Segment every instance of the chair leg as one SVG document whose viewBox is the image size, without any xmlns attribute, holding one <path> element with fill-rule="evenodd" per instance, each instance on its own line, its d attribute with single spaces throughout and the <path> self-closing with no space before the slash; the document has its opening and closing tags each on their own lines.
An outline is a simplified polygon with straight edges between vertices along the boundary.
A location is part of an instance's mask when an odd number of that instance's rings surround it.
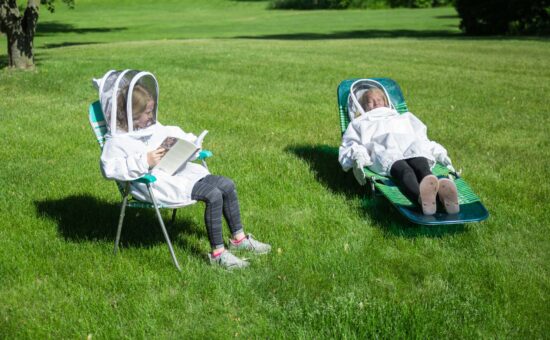
<svg viewBox="0 0 550 340">
<path fill-rule="evenodd" d="M 147 182 L 147 187 L 150 195 L 152 199 L 154 205 L 158 220 L 167 243 L 173 260 L 174 264 L 179 271 L 181 271 L 181 269 L 178 262 L 176 257 L 170 240 L 161 215 L 158 206 L 157 202 L 152 190 L 151 185 Z"/>
<path fill-rule="evenodd" d="M 125 193 L 123 199 L 123 201 L 121 206 L 121 210 L 118 223 L 116 236 L 115 240 L 114 253 L 116 255 L 118 250 L 118 246 L 121 234 L 121 233 L 123 222 L 125 215 L 125 210 L 127 205 L 128 199 L 128 190 L 129 184 L 126 184 Z"/>
<path fill-rule="evenodd" d="M 173 225 L 175 221 L 177 210 L 178 209 L 173 209 L 173 211 L 171 221 L 171 225 Z"/>
</svg>

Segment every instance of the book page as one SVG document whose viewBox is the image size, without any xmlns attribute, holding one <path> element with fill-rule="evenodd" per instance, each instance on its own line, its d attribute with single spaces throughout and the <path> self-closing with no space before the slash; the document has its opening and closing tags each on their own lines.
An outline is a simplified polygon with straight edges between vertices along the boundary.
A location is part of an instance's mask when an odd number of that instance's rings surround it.
<svg viewBox="0 0 550 340">
<path fill-rule="evenodd" d="M 208 132 L 208 130 L 204 130 L 197 138 L 195 141 L 195 145 L 199 147 L 202 147 L 202 143 L 204 139 L 204 138 Z"/>
<path fill-rule="evenodd" d="M 172 137 L 167 137 L 160 147 L 165 147 L 169 150 L 167 152 L 161 160 L 155 167 L 162 170 L 171 175 L 172 175 L 192 157 L 200 149 L 195 144 L 185 140 Z"/>
</svg>

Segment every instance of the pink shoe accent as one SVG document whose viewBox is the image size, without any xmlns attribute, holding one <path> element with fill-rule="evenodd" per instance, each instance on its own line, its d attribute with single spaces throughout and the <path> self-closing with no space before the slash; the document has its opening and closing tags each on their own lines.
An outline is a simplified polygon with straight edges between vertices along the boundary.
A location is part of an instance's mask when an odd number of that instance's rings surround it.
<svg viewBox="0 0 550 340">
<path fill-rule="evenodd" d="M 230 241 L 235 245 L 237 245 L 241 243 L 241 242 L 247 238 L 246 234 L 245 236 L 244 236 L 240 239 L 239 240 L 235 240 L 231 239 Z"/>
<path fill-rule="evenodd" d="M 219 257 L 224 251 L 225 253 L 225 248 L 221 248 L 221 250 L 217 249 L 213 250 L 212 253 L 212 257 L 215 258 Z"/>
</svg>

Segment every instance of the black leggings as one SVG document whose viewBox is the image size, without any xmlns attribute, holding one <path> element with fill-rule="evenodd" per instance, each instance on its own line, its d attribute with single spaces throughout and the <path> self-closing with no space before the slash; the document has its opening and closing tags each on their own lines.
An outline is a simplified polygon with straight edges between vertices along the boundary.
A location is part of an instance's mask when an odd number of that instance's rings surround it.
<svg viewBox="0 0 550 340">
<path fill-rule="evenodd" d="M 391 168 L 390 174 L 397 185 L 406 196 L 415 203 L 417 203 L 420 195 L 419 184 L 422 180 L 425 177 L 432 174 L 427 158 L 422 157 L 413 158 L 404 160 L 400 160 L 394 163 Z"/>
<path fill-rule="evenodd" d="M 206 207 L 204 217 L 210 243 L 211 247 L 214 249 L 220 248 L 224 246 L 222 234 L 222 212 L 230 228 L 232 235 L 235 235 L 243 230 L 241 222 L 239 205 L 235 186 L 232 180 L 222 176 L 208 175 L 196 183 L 193 188 L 191 198 L 195 200 L 206 202 Z"/>
</svg>

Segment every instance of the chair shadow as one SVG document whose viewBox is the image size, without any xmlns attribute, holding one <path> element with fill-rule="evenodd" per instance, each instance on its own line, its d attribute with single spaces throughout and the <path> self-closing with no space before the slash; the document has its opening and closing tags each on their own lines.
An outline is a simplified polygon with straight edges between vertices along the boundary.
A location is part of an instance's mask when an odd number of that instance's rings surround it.
<svg viewBox="0 0 550 340">
<path fill-rule="evenodd" d="M 415 224 L 409 221 L 396 210 L 389 201 L 382 196 L 371 197 L 370 190 L 367 186 L 360 186 L 355 179 L 351 171 L 343 172 L 338 161 L 338 147 L 326 145 L 293 145 L 285 148 L 285 151 L 293 154 L 306 161 L 315 175 L 316 179 L 334 193 L 343 193 L 348 200 L 361 200 L 362 212 L 372 220 L 374 225 L 380 228 L 386 234 L 410 238 L 415 237 L 441 237 L 445 235 L 465 232 L 466 228 L 465 224 L 427 226 Z"/>
<path fill-rule="evenodd" d="M 34 201 L 37 215 L 56 221 L 59 234 L 67 241 L 76 242 L 112 241 L 114 243 L 120 211 L 120 204 L 110 203 L 98 200 L 94 197 L 87 195 L 77 196 L 73 195 L 57 200 Z M 166 243 L 155 213 L 153 209 L 141 209 L 127 208 L 121 235 L 120 246 L 147 248 L 160 243 Z M 170 238 L 174 245 L 179 245 L 196 255 L 203 257 L 205 251 L 177 236 L 183 233 L 189 235 L 195 235 L 200 238 L 207 238 L 206 232 L 192 221 L 178 216 L 173 225 L 170 224 L 171 214 L 171 208 L 169 214 L 164 211 L 169 209 L 160 209 Z"/>
</svg>

